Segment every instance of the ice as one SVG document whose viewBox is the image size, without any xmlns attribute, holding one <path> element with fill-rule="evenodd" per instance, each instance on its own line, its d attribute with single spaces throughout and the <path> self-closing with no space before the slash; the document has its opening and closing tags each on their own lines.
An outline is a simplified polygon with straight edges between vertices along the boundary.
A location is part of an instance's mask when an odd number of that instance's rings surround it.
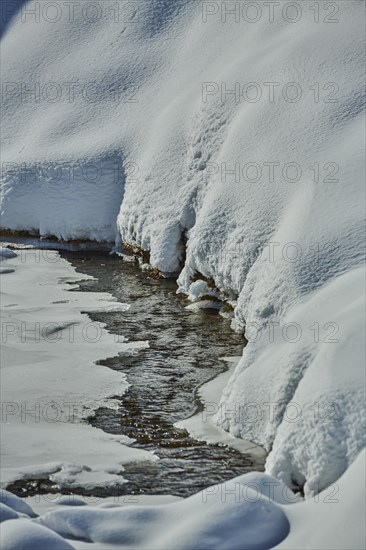
<svg viewBox="0 0 366 550">
<path fill-rule="evenodd" d="M 15 271 L 2 280 L 1 290 L 2 344 L 1 379 L 2 410 L 1 427 L 1 480 L 6 484 L 22 479 L 33 479 L 41 477 L 61 486 L 81 486 L 89 488 L 124 484 L 123 464 L 137 460 L 157 460 L 152 453 L 130 448 L 131 439 L 125 436 L 108 434 L 87 424 L 85 419 L 101 406 L 112 408 L 118 406 L 114 396 L 123 394 L 128 386 L 124 375 L 96 364 L 97 360 L 122 353 L 137 353 L 148 346 L 147 342 L 127 342 L 108 333 L 100 323 L 93 323 L 85 312 L 128 309 L 128 304 L 119 304 L 108 294 L 68 290 L 86 276 L 77 274 L 74 268 L 55 251 L 47 250 L 28 249 L 18 251 L 18 255 L 5 260 Z"/>
</svg>

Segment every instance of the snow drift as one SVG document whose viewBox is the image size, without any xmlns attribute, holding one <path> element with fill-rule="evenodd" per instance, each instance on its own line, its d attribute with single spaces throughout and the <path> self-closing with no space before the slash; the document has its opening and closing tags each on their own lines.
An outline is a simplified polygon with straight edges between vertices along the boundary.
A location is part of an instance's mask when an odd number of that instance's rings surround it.
<svg viewBox="0 0 366 550">
<path fill-rule="evenodd" d="M 264 550 L 268 548 L 289 549 L 364 549 L 365 532 L 363 527 L 365 510 L 365 503 L 362 490 L 365 474 L 365 455 L 363 451 L 338 483 L 307 502 L 302 502 L 290 489 L 274 478 L 265 474 L 253 473 L 243 475 L 223 484 L 210 487 L 188 498 L 165 504 L 163 500 L 159 503 L 149 504 L 149 500 L 132 505 L 120 504 L 115 498 L 89 505 L 73 495 L 57 500 L 53 494 L 52 501 L 41 502 L 38 496 L 34 502 L 35 511 L 39 508 L 39 516 L 35 517 L 33 510 L 17 497 L 6 491 L 1 491 L 1 543 L 4 550 L 88 548 L 143 549 L 221 549 Z"/>
<path fill-rule="evenodd" d="M 117 239 L 150 251 L 151 263 L 164 272 L 179 272 L 180 291 L 188 293 L 194 279 L 209 281 L 225 299 L 234 301 L 236 327 L 246 327 L 249 343 L 218 407 L 217 421 L 228 430 L 272 448 L 267 470 L 311 494 L 340 476 L 364 445 L 362 409 L 362 281 L 364 196 L 363 131 L 364 4 L 357 1 L 321 4 L 306 1 L 267 7 L 251 2 L 221 3 L 184 0 L 155 0 L 129 3 L 104 2 L 99 11 L 75 9 L 72 16 L 60 2 L 58 12 L 13 17 L 3 39 L 4 119 L 2 228 L 33 231 L 62 238 Z M 93 165 L 92 173 L 72 180 L 59 171 L 79 163 Z M 240 412 L 252 403 L 262 415 L 250 423 Z M 109 158 L 118 158 L 121 168 L 119 177 L 104 168 Z M 298 422 L 286 421 L 287 406 L 296 403 Z M 262 412 L 269 403 L 274 405 L 273 416 Z M 338 421 L 328 423 L 331 406 Z"/>
</svg>

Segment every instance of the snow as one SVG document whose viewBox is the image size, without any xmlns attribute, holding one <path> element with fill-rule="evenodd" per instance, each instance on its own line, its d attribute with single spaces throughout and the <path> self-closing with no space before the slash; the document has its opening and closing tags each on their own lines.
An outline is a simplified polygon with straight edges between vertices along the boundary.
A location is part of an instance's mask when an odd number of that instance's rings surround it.
<svg viewBox="0 0 366 550">
<path fill-rule="evenodd" d="M 106 508 L 112 508 L 130 506 L 159 506 L 163 504 L 169 504 L 181 500 L 181 497 L 169 495 L 152 495 L 140 494 L 113 496 L 108 497 L 86 496 L 81 497 L 74 494 L 68 495 L 50 494 L 37 495 L 24 499 L 32 509 L 36 515 L 41 516 L 51 511 L 59 509 L 59 506 L 82 506 Z"/>
<path fill-rule="evenodd" d="M 124 2 L 116 21 L 114 0 L 103 2 L 102 16 L 93 21 L 77 10 L 72 21 L 63 8 L 60 19 L 52 24 L 45 18 L 13 16 L 2 40 L 3 116 L 1 227 L 65 239 L 115 240 L 150 251 L 150 264 L 165 273 L 179 273 L 178 288 L 193 300 L 193 312 L 208 305 L 219 307 L 216 300 L 201 304 L 202 293 L 208 290 L 196 278 L 213 280 L 218 296 L 235 304 L 233 328 L 246 331 L 249 342 L 221 398 L 216 398 L 216 423 L 233 435 L 265 446 L 269 453 L 266 471 L 293 487 L 302 487 L 308 500 L 348 470 L 364 446 L 364 268 L 364 119 L 363 115 L 365 4 L 356 0 L 337 2 L 335 15 L 330 4 L 302 1 L 300 20 L 290 23 L 279 5 L 271 22 L 264 7 L 257 23 L 244 20 L 246 2 L 235 3 L 236 15 L 224 14 L 225 3 L 159 0 L 138 3 L 133 11 Z M 75 399 L 88 402 L 89 409 L 112 394 L 112 387 L 123 391 L 124 381 L 115 373 L 103 373 L 102 391 L 97 367 L 85 393 L 75 380 Z M 3 285 L 17 285 L 20 293 L 27 277 L 17 258 L 9 258 L 1 274 Z M 31 317 L 22 307 L 34 308 L 36 301 L 9 290 L 9 310 L 21 320 Z M 40 398 L 31 373 L 14 350 L 12 369 Z M 98 356 L 117 352 L 117 345 L 106 334 L 98 345 Z M 60 377 L 50 393 L 51 399 L 64 399 L 69 375 L 64 385 Z M 18 433 L 9 457 L 15 456 L 25 426 L 12 422 Z M 65 319 L 87 322 L 70 305 L 65 307 Z M 79 366 L 80 381 L 93 356 L 84 342 L 85 362 Z M 11 374 L 5 368 L 5 381 L 12 399 L 16 398 Z M 27 343 L 32 370 L 39 358 Z M 97 100 L 84 92 L 92 84 Z M 75 83 L 75 95 L 71 97 L 69 83 Z M 47 374 L 40 363 L 38 373 Z M 33 322 L 42 314 L 32 313 Z"/>
<path fill-rule="evenodd" d="M 219 402 L 223 391 L 241 357 L 225 357 L 221 359 L 226 361 L 228 365 L 228 369 L 213 379 L 200 387 L 197 391 L 202 406 L 202 410 L 189 418 L 175 423 L 176 427 L 187 430 L 195 439 L 202 440 L 212 444 L 216 444 L 228 446 L 243 453 L 248 453 L 255 459 L 257 464 L 264 464 L 266 454 L 262 447 L 254 444 L 250 441 L 240 438 L 235 437 L 218 426 L 215 421 L 215 416 L 219 409 Z"/>
<path fill-rule="evenodd" d="M 26 519 L 20 519 L 17 521 L 8 521 L 2 525 L 1 536 L 2 546 L 3 550 L 27 550 L 31 549 L 44 550 L 48 550 L 51 548 L 55 550 L 71 550 L 73 547 L 58 535 L 50 530 L 40 525 L 33 523 Z"/>
<path fill-rule="evenodd" d="M 0 502 L 0 523 L 1 523 L 10 519 L 17 519 L 19 516 L 15 511 L 4 504 Z"/>
<path fill-rule="evenodd" d="M 87 488 L 123 484 L 123 464 L 137 460 L 157 460 L 152 453 L 130 448 L 131 438 L 106 433 L 85 423 L 85 419 L 101 406 L 112 408 L 117 406 L 114 396 L 123 394 L 128 385 L 124 375 L 96 364 L 97 360 L 123 353 L 137 353 L 148 346 L 148 342 L 130 342 L 108 333 L 100 323 L 92 323 L 86 312 L 128 309 L 129 305 L 116 302 L 112 296 L 106 293 L 81 292 L 77 290 L 79 281 L 88 277 L 76 273 L 75 269 L 54 250 L 25 249 L 7 257 L 6 264 L 15 271 L 2 279 L 1 317 L 2 322 L 1 381 L 2 411 L 1 417 L 1 481 L 6 484 L 21 479 L 46 478 L 62 486 L 83 486 Z"/>
<path fill-rule="evenodd" d="M 291 486 L 304 486 L 305 494 L 310 495 L 325 488 L 342 474 L 365 445 L 365 431 L 364 404 L 365 400 L 364 293 L 365 272 L 360 267 L 342 275 L 305 297 L 289 310 L 280 326 L 274 326 L 262 331 L 257 341 L 250 341 L 244 351 L 243 356 L 225 390 L 216 413 L 217 422 L 236 436 L 264 443 L 265 447 L 272 450 L 267 459 L 266 470 Z M 320 335 L 311 330 L 315 323 L 319 323 Z M 287 337 L 283 327 L 289 328 Z"/>
<path fill-rule="evenodd" d="M 15 258 L 17 255 L 18 254 L 14 251 L 2 246 L 0 246 L 0 261 L 3 261 L 4 259 Z"/>
<path fill-rule="evenodd" d="M 167 502 L 168 497 L 146 497 L 127 496 L 121 497 L 125 503 L 112 502 L 110 498 L 94 504 L 64 502 L 68 497 L 63 497 L 47 511 L 45 505 L 40 506 L 40 515 L 33 519 L 9 519 L 2 524 L 1 535 L 2 548 L 6 550 L 32 550 L 42 548 L 93 548 L 182 550 L 215 548 L 220 549 L 264 550 L 268 548 L 299 550 L 339 549 L 362 550 L 365 546 L 365 531 L 364 527 L 365 505 L 363 490 L 365 479 L 365 452 L 362 452 L 343 476 L 337 482 L 313 498 L 304 501 L 281 482 L 266 474 L 255 473 L 245 474 L 225 483 L 208 488 L 188 498 Z M 142 503 L 132 504 L 130 500 L 142 499 Z M 11 501 L 8 496 L 9 510 L 16 500 Z"/>
<path fill-rule="evenodd" d="M 97 159 L 41 165 L 37 163 L 31 166 L 26 166 L 22 163 L 3 163 L 4 183 L 4 192 L 2 200 L 2 226 L 14 230 L 26 229 L 31 232 L 38 233 L 42 236 L 54 235 L 63 240 L 78 239 L 100 241 L 113 241 L 116 233 L 116 219 L 124 190 L 124 176 L 121 162 L 117 156 L 110 155 Z"/>
<path fill-rule="evenodd" d="M 320 548 L 326 550 L 342 550 L 346 548 L 358 550 L 364 549 L 366 540 L 365 527 L 366 506 L 364 493 L 365 479 L 365 451 L 363 451 L 343 476 L 337 482 L 333 484 L 316 498 L 286 508 L 285 513 L 291 525 L 291 530 L 289 536 L 275 548 L 283 550 L 316 550 Z"/>
<path fill-rule="evenodd" d="M 72 507 L 63 507 L 45 514 L 35 521 L 52 529 L 66 537 L 82 538 L 95 543 L 122 545 L 143 548 L 237 548 L 239 543 L 241 548 L 254 550 L 269 548 L 287 535 L 289 527 L 285 514 L 275 503 L 283 501 L 283 486 L 279 483 L 273 499 L 269 500 L 267 485 L 272 479 L 262 474 L 242 476 L 225 484 L 212 487 L 191 497 L 168 505 L 152 506 L 129 506 L 108 508 L 94 507 L 83 507 L 76 509 Z"/>
<path fill-rule="evenodd" d="M 193 302 L 195 302 L 202 298 L 207 296 L 211 296 L 216 297 L 218 293 L 213 289 L 209 288 L 207 284 L 204 280 L 199 279 L 191 284 L 189 288 L 188 295 L 188 299 Z"/>
<path fill-rule="evenodd" d="M 15 495 L 4 489 L 0 489 L 0 501 L 2 505 L 7 507 L 16 512 L 30 516 L 34 515 L 31 507 L 24 501 L 20 498 Z"/>
</svg>

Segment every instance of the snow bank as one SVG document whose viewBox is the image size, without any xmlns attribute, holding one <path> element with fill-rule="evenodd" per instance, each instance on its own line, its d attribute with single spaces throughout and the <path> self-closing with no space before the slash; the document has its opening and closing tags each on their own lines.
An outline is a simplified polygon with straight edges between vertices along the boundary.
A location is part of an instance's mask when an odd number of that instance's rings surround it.
<svg viewBox="0 0 366 550">
<path fill-rule="evenodd" d="M 234 449 L 244 454 L 249 453 L 255 460 L 256 466 L 259 470 L 259 465 L 264 465 L 266 458 L 266 453 L 263 447 L 254 444 L 250 441 L 235 437 L 217 425 L 215 418 L 217 411 L 217 403 L 219 403 L 223 390 L 231 377 L 240 357 L 225 357 L 223 358 L 228 364 L 228 369 L 212 380 L 200 386 L 197 391 L 202 406 L 202 410 L 196 414 L 184 420 L 176 422 L 174 425 L 180 429 L 185 429 L 196 439 L 205 441 L 211 444 L 224 445 Z"/>
<path fill-rule="evenodd" d="M 275 548 L 283 550 L 343 550 L 346 548 L 360 550 L 366 547 L 366 539 L 364 518 L 366 514 L 366 506 L 363 488 L 365 484 L 365 451 L 363 451 L 343 476 L 326 490 L 312 500 L 286 507 L 285 512 L 292 527 L 287 538 Z"/>
<path fill-rule="evenodd" d="M 124 190 L 124 179 L 123 166 L 118 156 L 109 155 L 104 157 L 63 162 L 35 163 L 31 165 L 23 163 L 3 163 L 3 191 L 1 221 L 3 227 L 13 230 L 26 230 L 44 237 L 55 236 L 62 240 L 78 239 L 100 241 L 114 241 L 116 232 L 116 219 Z"/>
<path fill-rule="evenodd" d="M 174 503 L 155 506 L 115 506 L 110 508 L 85 506 L 78 508 L 65 506 L 47 513 L 35 520 L 39 524 L 53 530 L 64 537 L 73 539 L 78 538 L 94 543 L 97 548 L 101 545 L 112 544 L 118 547 L 182 549 L 207 548 L 264 550 L 283 540 L 289 532 L 289 525 L 285 513 L 278 504 L 290 502 L 284 495 L 288 489 L 272 478 L 263 474 L 249 474 L 234 479 L 224 484 L 211 487 L 191 497 Z M 293 500 L 294 496 L 289 490 L 289 495 Z"/>
<path fill-rule="evenodd" d="M 10 509 L 14 511 L 31 517 L 35 515 L 32 510 L 30 506 L 20 498 L 10 492 L 0 488 L 0 503 Z"/>
<path fill-rule="evenodd" d="M 54 505 L 52 510 L 45 512 L 35 519 L 9 519 L 2 524 L 1 539 L 3 550 L 31 550 L 45 548 L 92 548 L 184 550 L 192 549 L 239 550 L 263 550 L 271 548 L 298 550 L 341 549 L 360 550 L 365 547 L 365 535 L 364 528 L 365 504 L 363 490 L 365 479 L 365 453 L 363 452 L 340 480 L 313 499 L 304 502 L 279 480 L 265 474 L 253 473 L 243 475 L 223 484 L 210 487 L 191 497 L 174 502 L 148 505 L 143 502 L 135 506 L 108 502 L 82 506 Z"/>
<path fill-rule="evenodd" d="M 364 295 L 365 270 L 360 268 L 340 276 L 309 295 L 288 311 L 281 326 L 273 325 L 262 332 L 257 341 L 248 343 L 243 356 L 225 390 L 220 404 L 215 412 L 218 423 L 235 435 L 251 440 L 263 442 L 267 449 L 272 449 L 267 461 L 267 471 L 291 486 L 304 487 L 307 496 L 325 488 L 340 476 L 365 445 L 365 422 L 364 413 L 365 391 L 365 349 L 363 341 L 365 332 L 364 314 L 365 310 Z M 314 332 L 316 323 L 321 327 L 319 336 Z"/>
<path fill-rule="evenodd" d="M 13 17 L 3 40 L 4 120 L 2 227 L 31 230 L 66 238 L 112 238 L 119 206 L 117 239 L 150 251 L 150 263 L 166 273 L 180 271 L 179 289 L 197 299 L 197 279 L 210 280 L 227 299 L 236 300 L 235 326 L 246 329 L 250 342 L 225 392 L 223 404 L 235 414 L 218 414 L 219 425 L 272 449 L 267 470 L 311 493 L 319 482 L 319 489 L 340 475 L 362 447 L 360 407 L 362 381 L 359 358 L 355 355 L 361 344 L 361 263 L 363 259 L 364 175 L 363 87 L 364 61 L 364 3 L 352 0 L 326 4 L 303 1 L 298 8 L 286 4 L 254 12 L 247 1 L 234 3 L 235 14 L 228 14 L 228 3 L 154 0 L 125 5 L 116 18 L 114 2 L 103 2 L 102 17 L 76 11 L 72 21 L 62 9 L 60 18 L 52 24 L 44 17 Z M 252 402 L 261 412 L 274 402 L 275 414 L 249 423 L 235 413 Z M 96 163 L 97 167 L 72 182 L 64 165 Z M 329 406 L 341 411 L 337 425 L 316 421 L 307 407 L 319 408 L 324 417 L 333 413 Z M 117 181 L 102 168 L 107 158 L 121 159 L 121 178 Z M 302 412 L 301 421 L 291 424 L 285 418 L 286 405 L 294 400 Z M 299 327 L 302 335 L 298 343 L 292 331 Z M 37 182 L 28 179 L 38 165 Z M 62 171 L 58 181 L 52 171 Z"/>
</svg>

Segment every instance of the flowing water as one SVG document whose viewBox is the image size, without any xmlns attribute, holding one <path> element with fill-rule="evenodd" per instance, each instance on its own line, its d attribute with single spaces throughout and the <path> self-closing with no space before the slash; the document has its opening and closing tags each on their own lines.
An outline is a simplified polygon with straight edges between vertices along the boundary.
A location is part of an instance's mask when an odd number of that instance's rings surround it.
<svg viewBox="0 0 366 550">
<path fill-rule="evenodd" d="M 135 264 L 105 253 L 64 252 L 60 253 L 82 274 L 92 275 L 96 279 L 83 281 L 79 287 L 84 291 L 110 292 L 119 302 L 130 304 L 130 310 L 89 314 L 93 321 L 103 322 L 111 333 L 126 337 L 131 341 L 149 341 L 149 348 L 101 361 L 103 366 L 125 373 L 130 386 L 122 396 L 115 396 L 120 404 L 119 409 L 99 408 L 89 423 L 109 433 L 127 435 L 135 440 L 132 446 L 154 452 L 160 459 L 155 462 L 135 462 L 124 466 L 123 477 L 129 481 L 118 487 L 118 494 L 171 494 L 179 496 L 188 496 L 204 488 L 253 470 L 263 470 L 263 462 L 224 446 L 207 444 L 192 437 L 185 430 L 177 429 L 173 424 L 200 411 L 201 405 L 197 393 L 198 387 L 228 369 L 222 357 L 241 355 L 245 342 L 243 336 L 230 330 L 230 321 L 223 318 L 214 310 L 207 310 L 196 313 L 185 309 L 187 302 L 185 297 L 176 294 L 175 280 L 155 279 L 139 269 Z M 19 494 L 43 492 L 55 492 L 59 489 L 42 480 L 33 480 L 25 484 L 24 480 L 8 488 Z M 114 489 L 103 489 L 90 492 L 99 496 L 115 495 Z M 87 493 L 81 488 L 78 492 Z"/>
<path fill-rule="evenodd" d="M 215 377 L 228 368 L 221 358 L 230 355 L 241 355 L 244 344 L 244 337 L 230 330 L 230 322 L 213 311 L 194 313 L 185 309 L 187 303 L 185 298 L 176 294 L 176 282 L 171 280 L 150 278 L 133 264 L 124 261 L 117 256 L 68 253 L 63 255 L 81 272 L 92 275 L 98 280 L 82 283 L 81 288 L 85 290 L 109 292 L 119 301 L 131 304 L 129 311 L 92 314 L 93 320 L 104 322 L 112 333 L 122 335 L 132 340 L 148 340 L 150 347 L 132 355 L 120 356 L 101 362 L 107 367 L 126 373 L 130 386 L 126 393 L 120 397 L 120 410 L 100 409 L 90 423 L 110 433 L 127 435 L 136 440 L 134 446 L 155 452 L 160 459 L 154 463 L 136 463 L 126 467 L 123 476 L 129 480 L 124 489 L 126 493 L 171 494 L 186 496 L 208 486 L 254 469 L 263 469 L 263 464 L 253 462 L 253 458 L 223 446 L 205 444 L 190 437 L 186 431 L 176 429 L 173 424 L 196 413 L 201 406 L 196 392 L 199 386 Z"/>
</svg>

